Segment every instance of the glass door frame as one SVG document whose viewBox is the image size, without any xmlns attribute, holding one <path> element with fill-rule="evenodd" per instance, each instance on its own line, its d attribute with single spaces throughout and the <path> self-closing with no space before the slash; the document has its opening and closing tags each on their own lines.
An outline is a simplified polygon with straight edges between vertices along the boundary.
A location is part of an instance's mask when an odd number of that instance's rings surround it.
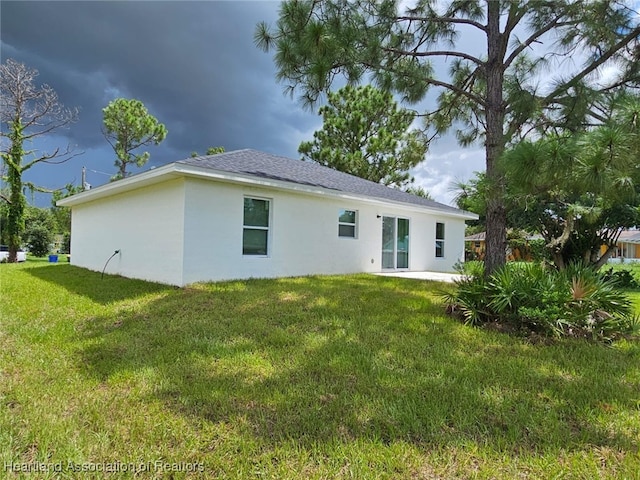
<svg viewBox="0 0 640 480">
<path fill-rule="evenodd" d="M 409 270 L 410 248 L 410 242 L 411 238 L 410 231 L 410 219 L 406 217 L 401 217 L 389 215 L 383 215 L 381 233 L 382 238 L 381 255 L 382 253 L 381 264 L 383 270 Z M 406 230 L 406 234 L 403 239 L 398 238 L 398 234 L 402 233 L 399 228 L 401 222 L 405 224 L 403 231 Z M 406 244 L 400 249 L 402 240 L 406 240 Z M 391 231 L 387 231 L 389 222 L 394 222 L 390 225 Z M 389 237 L 388 233 L 392 234 Z"/>
</svg>

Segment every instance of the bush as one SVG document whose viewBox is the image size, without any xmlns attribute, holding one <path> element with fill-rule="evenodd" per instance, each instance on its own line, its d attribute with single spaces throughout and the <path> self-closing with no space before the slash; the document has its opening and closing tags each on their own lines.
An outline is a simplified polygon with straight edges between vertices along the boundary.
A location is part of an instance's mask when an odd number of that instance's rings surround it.
<svg viewBox="0 0 640 480">
<path fill-rule="evenodd" d="M 636 289 L 640 288 L 640 284 L 629 270 L 620 270 L 614 271 L 613 267 L 607 270 L 602 272 L 603 278 L 613 281 L 618 287 L 623 288 Z"/>
<path fill-rule="evenodd" d="M 448 311 L 468 323 L 476 325 L 493 324 L 513 332 L 532 333 L 550 336 L 569 336 L 587 338 L 599 341 L 611 341 L 620 336 L 637 330 L 637 319 L 632 318 L 630 304 L 625 294 L 618 289 L 615 280 L 605 278 L 593 269 L 580 265 L 572 265 L 561 273 L 537 263 L 509 263 L 486 279 L 481 275 L 470 276 L 458 282 L 456 291 L 445 296 Z"/>
<path fill-rule="evenodd" d="M 71 237 L 70 233 L 65 233 L 63 237 L 63 242 L 62 244 L 60 253 L 65 254 L 70 254 L 70 247 Z"/>
<path fill-rule="evenodd" d="M 453 267 L 456 272 L 464 275 L 471 276 L 482 276 L 484 273 L 484 262 L 477 260 L 471 260 L 463 262 L 456 262 Z"/>
<path fill-rule="evenodd" d="M 51 231 L 42 225 L 35 225 L 26 232 L 27 245 L 30 253 L 37 257 L 42 257 L 48 254 L 53 236 L 52 238 Z"/>
</svg>

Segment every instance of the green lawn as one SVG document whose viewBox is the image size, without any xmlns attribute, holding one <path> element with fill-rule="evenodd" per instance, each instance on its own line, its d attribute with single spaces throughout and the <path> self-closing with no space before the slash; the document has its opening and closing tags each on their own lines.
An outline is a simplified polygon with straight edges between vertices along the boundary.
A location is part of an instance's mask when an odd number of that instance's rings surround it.
<svg viewBox="0 0 640 480">
<path fill-rule="evenodd" d="M 89 272 L 69 265 L 30 261 L 22 265 L 0 265 L 2 299 L 0 327 L 0 469 L 0 478 L 100 478 L 92 469 L 127 469 L 129 463 L 147 468 L 138 478 L 333 478 L 446 479 L 489 478 L 640 479 L 640 343 L 621 342 L 609 347 L 574 341 L 540 345 L 459 324 L 444 316 L 437 283 L 365 275 L 231 282 L 178 289 Z M 27 474 L 8 471 L 8 464 L 41 469 Z M 131 478 L 132 473 L 119 471 L 108 478 Z M 633 298 L 640 312 L 640 293 Z M 71 467 L 90 471 L 77 474 Z"/>
</svg>

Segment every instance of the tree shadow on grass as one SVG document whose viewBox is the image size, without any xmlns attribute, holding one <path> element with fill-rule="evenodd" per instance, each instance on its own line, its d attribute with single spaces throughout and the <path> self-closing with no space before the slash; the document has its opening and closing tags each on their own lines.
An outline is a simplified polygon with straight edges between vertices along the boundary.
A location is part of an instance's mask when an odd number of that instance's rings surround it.
<svg viewBox="0 0 640 480">
<path fill-rule="evenodd" d="M 80 354 L 86 374 L 104 381 L 124 370 L 131 372 L 152 370 L 160 381 L 153 395 L 175 412 L 204 421 L 243 425 L 247 433 L 271 444 L 292 439 L 310 448 L 320 442 L 365 439 L 387 442 L 404 441 L 422 445 L 458 445 L 471 442 L 514 453 L 605 446 L 627 451 L 638 448 L 637 428 L 612 430 L 606 423 L 607 415 L 636 410 L 638 350 L 624 351 L 576 342 L 551 346 L 535 346 L 498 334 L 474 330 L 441 317 L 442 306 L 430 296 L 434 284 L 425 283 L 425 289 L 416 289 L 414 281 L 361 275 L 236 282 L 197 286 L 174 292 L 148 305 L 145 310 L 119 319 L 95 317 L 86 323 L 80 335 L 90 340 Z"/>
<path fill-rule="evenodd" d="M 42 264 L 24 267 L 24 271 L 39 279 L 62 287 L 72 293 L 90 298 L 93 301 L 104 304 L 135 298 L 149 294 L 172 291 L 177 288 L 165 285 L 138 280 L 134 280 L 115 275 L 106 274 L 102 276 L 100 272 L 96 272 L 67 264 L 54 265 Z"/>
</svg>

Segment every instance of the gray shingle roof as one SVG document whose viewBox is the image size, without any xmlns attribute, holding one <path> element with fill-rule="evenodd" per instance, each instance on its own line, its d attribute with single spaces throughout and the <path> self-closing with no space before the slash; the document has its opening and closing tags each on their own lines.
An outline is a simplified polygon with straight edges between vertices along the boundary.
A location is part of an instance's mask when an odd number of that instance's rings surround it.
<svg viewBox="0 0 640 480">
<path fill-rule="evenodd" d="M 207 156 L 200 156 L 179 161 L 177 163 L 233 173 L 244 174 L 262 178 L 277 180 L 301 185 L 325 188 L 344 193 L 354 194 L 427 207 L 450 213 L 463 213 L 459 209 L 431 200 L 420 197 L 348 174 L 331 169 L 312 162 L 297 160 L 249 149 L 244 149 Z"/>
<path fill-rule="evenodd" d="M 625 230 L 621 232 L 618 242 L 634 243 L 640 243 L 640 230 Z"/>
</svg>

